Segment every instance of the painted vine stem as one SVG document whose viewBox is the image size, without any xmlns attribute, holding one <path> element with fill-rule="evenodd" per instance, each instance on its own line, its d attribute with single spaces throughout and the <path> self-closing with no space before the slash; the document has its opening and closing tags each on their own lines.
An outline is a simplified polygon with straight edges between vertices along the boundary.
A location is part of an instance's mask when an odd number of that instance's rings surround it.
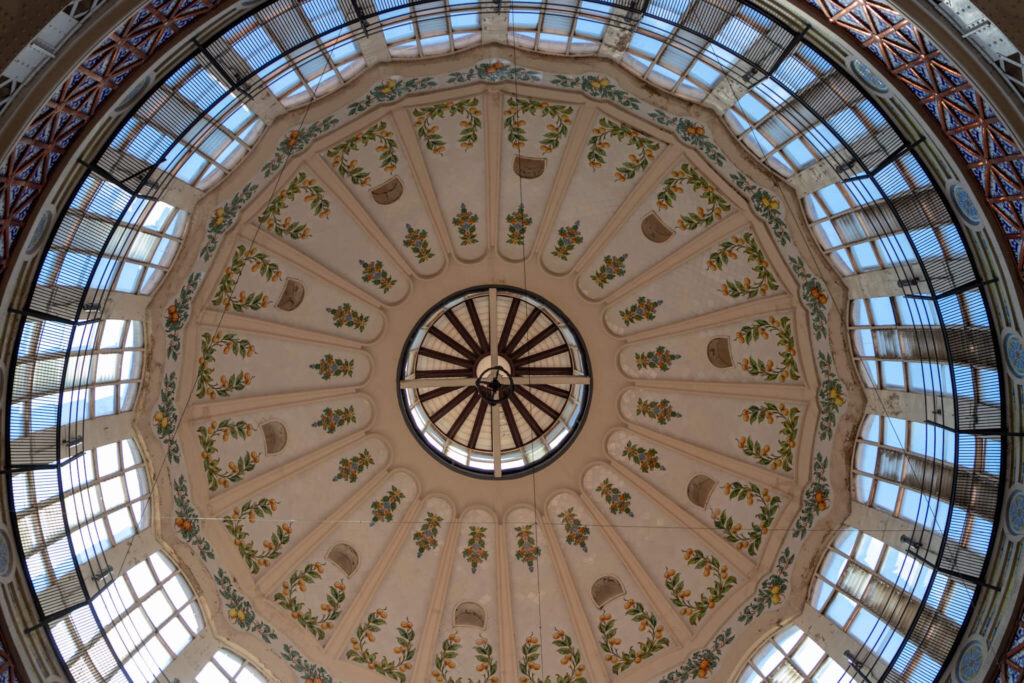
<svg viewBox="0 0 1024 683">
<path fill-rule="evenodd" d="M 230 483 L 236 483 L 242 479 L 245 474 L 253 470 L 259 462 L 258 452 L 251 450 L 245 452 L 235 460 L 228 462 L 226 470 L 221 468 L 220 459 L 216 458 L 218 437 L 223 441 L 230 439 L 245 439 L 252 435 L 253 426 L 246 421 L 227 418 L 219 422 L 211 421 L 209 426 L 203 425 L 199 426 L 196 431 L 201 451 L 202 463 L 210 491 L 216 491 L 218 487 L 227 488 Z"/>
<path fill-rule="evenodd" d="M 681 683 L 691 680 L 707 678 L 714 670 L 720 662 L 722 653 L 725 647 L 735 639 L 731 628 L 726 628 L 714 638 L 710 648 L 704 648 L 695 652 L 681 667 L 668 673 L 659 683 Z"/>
<path fill-rule="evenodd" d="M 772 424 L 777 418 L 782 422 L 777 451 L 773 453 L 769 444 L 762 445 L 759 440 L 744 435 L 738 441 L 738 446 L 745 455 L 753 459 L 759 464 L 769 467 L 773 470 L 779 468 L 787 472 L 792 471 L 793 463 L 793 452 L 796 442 L 800 411 L 797 407 L 788 407 L 784 404 L 777 404 L 769 401 L 759 405 L 754 404 L 743 410 L 741 414 L 744 421 L 750 424 L 757 424 L 765 422 Z"/>
<path fill-rule="evenodd" d="M 636 149 L 636 153 L 629 153 L 627 159 L 616 166 L 615 180 L 624 182 L 635 177 L 638 172 L 646 169 L 660 147 L 659 143 L 632 127 L 601 116 L 589 139 L 587 158 L 590 166 L 595 169 L 603 166 L 606 162 L 607 150 L 611 145 L 609 137 Z"/>
<path fill-rule="evenodd" d="M 326 132 L 340 121 L 333 115 L 329 115 L 323 119 L 313 123 L 308 126 L 290 131 L 288 135 L 280 140 L 273 156 L 261 169 L 266 179 L 276 170 L 291 156 L 301 151 L 314 139 Z"/>
<path fill-rule="evenodd" d="M 567 135 L 572 121 L 573 107 L 530 98 L 511 97 L 506 100 L 508 106 L 504 111 L 505 116 L 503 123 L 509 143 L 516 149 L 524 147 L 527 142 L 524 114 L 532 116 L 540 115 L 551 120 L 539 144 L 542 153 L 549 153 L 555 150 Z"/>
<path fill-rule="evenodd" d="M 322 666 L 311 663 L 298 651 L 286 643 L 283 646 L 280 656 L 290 665 L 293 671 L 297 672 L 302 680 L 307 682 L 334 683 L 333 678 Z"/>
<path fill-rule="evenodd" d="M 776 562 L 775 571 L 762 581 L 753 600 L 742 610 L 737 619 L 741 623 L 748 625 L 756 618 L 762 615 L 766 609 L 781 603 L 789 586 L 788 571 L 795 558 L 788 546 L 782 552 Z"/>
<path fill-rule="evenodd" d="M 831 354 L 827 354 L 818 350 L 818 363 L 821 382 L 818 392 L 819 407 L 820 411 L 818 426 L 819 438 L 823 440 L 831 440 L 837 423 L 839 409 L 845 404 L 844 388 L 835 371 Z"/>
<path fill-rule="evenodd" d="M 750 527 L 746 530 L 742 523 L 737 523 L 725 510 L 717 510 L 712 513 L 714 526 L 724 533 L 726 540 L 734 544 L 738 549 L 747 551 L 748 555 L 753 556 L 757 553 L 764 536 L 774 519 L 781 505 L 781 498 L 770 494 L 768 490 L 752 483 L 745 484 L 735 481 L 724 485 L 724 491 L 731 500 L 746 500 L 748 505 L 758 504 L 759 510 Z"/>
<path fill-rule="evenodd" d="M 820 280 L 807 270 L 802 258 L 790 256 L 789 261 L 793 272 L 802 282 L 800 289 L 802 298 L 810 314 L 812 327 L 817 341 L 827 338 L 827 304 L 829 299 L 825 287 Z"/>
<path fill-rule="evenodd" d="M 456 659 L 462 646 L 460 637 L 455 633 L 450 633 L 442 643 L 440 651 L 435 655 L 432 676 L 436 681 L 444 683 L 487 683 L 497 680 L 497 662 L 494 656 L 493 648 L 486 638 L 482 636 L 476 640 L 473 648 L 477 664 L 474 670 L 483 677 L 476 679 L 471 676 L 464 678 L 460 676 L 456 679 L 449 675 L 457 666 Z"/>
<path fill-rule="evenodd" d="M 267 296 L 260 292 L 247 293 L 243 290 L 236 294 L 234 290 L 243 270 L 247 266 L 268 282 L 274 282 L 280 279 L 281 273 L 277 264 L 273 263 L 266 253 L 257 252 L 255 248 L 246 249 L 245 245 L 238 245 L 228 267 L 220 278 L 211 305 L 240 312 L 247 310 L 256 311 L 266 307 L 268 300 Z"/>
<path fill-rule="evenodd" d="M 264 643 L 269 643 L 278 637 L 269 625 L 256 619 L 255 611 L 250 601 L 238 591 L 233 581 L 223 568 L 218 568 L 214 578 L 218 588 L 218 592 L 225 602 L 228 609 L 228 620 L 244 630 L 255 634 L 261 638 Z"/>
<path fill-rule="evenodd" d="M 591 74 L 576 76 L 570 76 L 556 73 L 551 80 L 552 84 L 559 87 L 581 91 L 585 94 L 595 99 L 612 101 L 627 109 L 639 110 L 640 100 L 615 84 L 607 77 L 600 74 Z"/>
<path fill-rule="evenodd" d="M 811 479 L 804 492 L 800 511 L 794 525 L 792 538 L 804 538 L 816 519 L 827 509 L 830 503 L 830 487 L 827 475 L 828 458 L 823 456 L 820 452 L 816 454 L 812 467 Z"/>
<path fill-rule="evenodd" d="M 384 171 L 390 173 L 396 169 L 399 161 L 397 143 L 385 120 L 381 120 L 360 133 L 356 134 L 327 150 L 326 155 L 341 178 L 348 179 L 353 185 L 366 186 L 371 182 L 370 172 L 358 165 L 358 161 L 349 156 L 373 143 L 378 156 L 379 167 Z"/>
<path fill-rule="evenodd" d="M 489 557 L 489 553 L 486 549 L 486 527 L 470 525 L 469 530 L 466 547 L 462 550 L 462 556 L 471 565 L 471 572 L 475 574 L 477 567 Z"/>
<path fill-rule="evenodd" d="M 721 219 L 724 213 L 732 208 L 726 198 L 716 190 L 709 180 L 688 164 L 684 163 L 662 182 L 662 187 L 657 196 L 657 205 L 661 211 L 672 207 L 677 196 L 682 193 L 682 187 L 687 184 L 694 192 L 698 192 L 707 205 L 698 207 L 695 211 L 678 217 L 677 225 L 680 229 L 690 231 L 709 226 L 716 220 Z"/>
<path fill-rule="evenodd" d="M 447 146 L 436 125 L 431 125 L 434 120 L 448 116 L 460 116 L 459 144 L 464 149 L 470 149 L 477 142 L 480 128 L 482 124 L 478 97 L 473 97 L 455 101 L 450 101 L 413 109 L 417 136 L 423 143 L 427 149 L 435 154 L 443 154 Z"/>
<path fill-rule="evenodd" d="M 223 355 L 230 354 L 240 358 L 249 358 L 255 351 L 255 347 L 250 341 L 232 333 L 210 333 L 206 332 L 201 334 L 201 344 L 195 391 L 195 398 L 209 398 L 224 397 L 242 390 L 249 385 L 254 377 L 249 372 L 239 371 L 226 376 L 222 374 L 216 382 L 213 377 L 215 353 L 220 350 Z"/>
<path fill-rule="evenodd" d="M 680 614 L 688 618 L 690 625 L 696 625 L 705 617 L 709 610 L 714 608 L 737 582 L 737 577 L 728 574 L 728 567 L 720 565 L 720 559 L 693 548 L 685 550 L 684 557 L 688 565 L 703 571 L 703 575 L 713 580 L 706 592 L 702 591 L 696 600 L 691 598 L 692 592 L 687 588 L 680 574 L 674 569 L 667 569 L 664 576 L 666 589 L 670 592 L 672 604 L 680 608 Z"/>
<path fill-rule="evenodd" d="M 231 200 L 222 207 L 215 210 L 207 225 L 206 240 L 199 253 L 200 257 L 204 262 L 208 262 L 216 250 L 221 238 L 233 225 L 241 209 L 252 196 L 258 188 L 257 184 L 249 183 L 233 196 Z"/>
<path fill-rule="evenodd" d="M 316 582 L 322 577 L 325 567 L 319 562 L 313 562 L 293 572 L 288 579 L 282 583 L 282 589 L 273 596 L 276 603 L 289 612 L 294 620 L 318 640 L 324 640 L 327 630 L 331 629 L 341 613 L 341 604 L 345 599 L 345 585 L 339 581 L 335 581 L 328 589 L 320 608 L 320 613 L 315 615 L 296 594 L 296 590 L 300 593 L 305 593 L 310 585 Z"/>
<path fill-rule="evenodd" d="M 281 550 L 289 541 L 292 530 L 290 524 L 284 523 L 277 526 L 268 539 L 263 541 L 261 549 L 257 549 L 243 525 L 245 520 L 252 524 L 257 519 L 271 516 L 277 507 L 277 500 L 262 498 L 256 501 L 247 501 L 240 507 L 234 509 L 231 515 L 223 518 L 222 523 L 227 531 L 234 539 L 239 552 L 252 574 L 257 574 L 261 567 L 269 566 L 269 561 L 280 556 Z"/>
<path fill-rule="evenodd" d="M 200 535 L 200 520 L 197 512 L 191 502 L 186 481 L 182 474 L 173 483 L 173 500 L 175 516 L 174 525 L 184 541 L 193 547 L 203 561 L 214 559 L 214 550 L 206 538 Z"/>
<path fill-rule="evenodd" d="M 753 324 L 743 326 L 737 333 L 737 338 L 740 343 L 749 345 L 760 339 L 768 339 L 771 332 L 775 334 L 779 349 L 780 363 L 777 368 L 773 360 L 767 361 L 750 356 L 743 359 L 742 369 L 753 377 L 761 377 L 767 381 L 775 381 L 784 382 L 788 379 L 797 380 L 801 378 L 796 359 L 795 340 L 789 316 L 776 317 L 770 315 L 767 320 L 758 318 Z"/>
<path fill-rule="evenodd" d="M 707 160 L 722 168 L 726 159 L 725 155 L 707 134 L 703 125 L 689 119 L 671 116 L 660 110 L 656 109 L 648 114 L 656 122 L 668 128 L 673 129 L 678 138 L 685 143 L 701 151 Z"/>
<path fill-rule="evenodd" d="M 749 299 L 767 295 L 768 291 L 777 291 L 780 285 L 770 270 L 766 257 L 751 232 L 746 232 L 741 236 L 734 236 L 730 239 L 720 243 L 718 248 L 708 257 L 707 268 L 712 271 L 723 271 L 731 260 L 736 260 L 740 253 L 744 254 L 751 265 L 754 273 L 754 280 L 747 276 L 742 280 L 735 279 L 726 281 L 721 288 L 723 294 L 733 298 L 745 297 Z"/>
<path fill-rule="evenodd" d="M 166 311 L 164 321 L 165 334 L 168 340 L 167 357 L 177 361 L 181 347 L 181 341 L 180 332 L 184 327 L 189 317 L 191 304 L 194 295 L 203 276 L 202 272 L 194 272 L 189 275 L 185 285 L 181 289 L 178 295 Z"/>
<path fill-rule="evenodd" d="M 348 105 L 348 116 L 364 112 L 377 104 L 395 101 L 411 93 L 435 88 L 437 84 L 431 76 L 407 79 L 393 78 L 384 80 L 375 85 L 361 98 Z"/>
<path fill-rule="evenodd" d="M 446 83 L 467 83 L 476 80 L 493 83 L 511 80 L 521 82 L 539 82 L 541 78 L 541 73 L 537 71 L 515 66 L 513 64 L 496 60 L 494 61 L 484 61 L 472 66 L 464 71 L 450 72 Z"/>
<path fill-rule="evenodd" d="M 535 683 L 586 683 L 586 679 L 583 675 L 585 668 L 580 650 L 574 646 L 571 637 L 560 629 L 556 629 L 552 637 L 552 643 L 555 647 L 558 654 L 562 655 L 561 664 L 567 667 L 563 673 L 556 673 L 553 679 L 551 675 L 542 676 L 540 663 L 541 649 L 538 638 L 531 634 L 525 639 L 521 649 L 521 654 L 518 664 L 518 669 L 521 676 L 520 682 Z"/>
<path fill-rule="evenodd" d="M 393 649 L 396 656 L 394 661 L 369 649 L 368 644 L 375 641 L 375 636 L 386 623 L 388 617 L 386 609 L 380 608 L 368 614 L 366 619 L 357 627 L 355 637 L 350 639 L 351 648 L 344 654 L 348 660 L 361 663 L 380 674 L 397 681 L 406 682 L 406 673 L 412 666 L 412 661 L 416 651 L 413 646 L 415 635 L 412 623 L 407 620 L 401 621 L 396 638 L 396 645 Z"/>
<path fill-rule="evenodd" d="M 165 448 L 168 460 L 174 464 L 180 462 L 180 447 L 176 438 L 178 422 L 178 416 L 174 402 L 176 391 L 176 373 L 172 371 L 163 376 L 159 402 L 153 417 L 155 430 Z"/>
<path fill-rule="evenodd" d="M 600 645 L 606 660 L 611 663 L 613 673 L 617 675 L 666 647 L 670 644 L 669 639 L 663 635 L 663 627 L 658 625 L 657 619 L 653 613 L 646 610 L 642 604 L 632 599 L 626 599 L 624 606 L 627 615 L 633 622 L 638 624 L 638 630 L 646 635 L 644 639 L 632 645 L 626 650 L 620 649 L 621 639 L 617 637 L 618 630 L 615 619 L 608 613 L 602 613 L 599 620 Z"/>
<path fill-rule="evenodd" d="M 302 201 L 309 204 L 311 209 L 318 218 L 327 218 L 330 212 L 330 205 L 323 188 L 312 178 L 308 178 L 305 172 L 300 171 L 291 181 L 270 200 L 264 210 L 257 219 L 260 228 L 270 231 L 276 235 L 297 240 L 306 239 L 309 235 L 309 228 L 305 223 L 293 221 L 290 217 L 281 218 L 281 214 L 294 200 L 302 192 Z"/>
</svg>

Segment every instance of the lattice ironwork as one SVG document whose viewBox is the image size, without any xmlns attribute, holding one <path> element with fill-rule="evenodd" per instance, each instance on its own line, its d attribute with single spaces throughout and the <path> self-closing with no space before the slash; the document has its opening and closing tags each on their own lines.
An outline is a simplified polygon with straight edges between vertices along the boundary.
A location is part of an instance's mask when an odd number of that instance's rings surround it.
<svg viewBox="0 0 1024 683">
<path fill-rule="evenodd" d="M 884 64 L 889 73 L 901 82 L 937 122 L 947 138 L 960 154 L 966 167 L 979 185 L 993 214 L 1001 226 L 1007 245 L 1015 260 L 1018 276 L 1024 279 L 1024 203 L 1020 202 L 1024 189 L 1024 155 L 1009 129 L 958 67 L 907 18 L 892 7 L 876 0 L 807 0 L 823 12 L 830 22 L 847 30 L 862 46 Z"/>
<path fill-rule="evenodd" d="M 101 105 L 127 77 L 144 65 L 160 47 L 194 21 L 213 10 L 220 0 L 152 0 L 102 42 L 56 90 L 52 98 L 27 127 L 0 168 L 0 228 L 3 234 L 0 250 L 0 273 L 6 271 L 12 247 L 24 228 L 30 212 L 40 198 L 62 156 L 97 113 Z"/>
</svg>

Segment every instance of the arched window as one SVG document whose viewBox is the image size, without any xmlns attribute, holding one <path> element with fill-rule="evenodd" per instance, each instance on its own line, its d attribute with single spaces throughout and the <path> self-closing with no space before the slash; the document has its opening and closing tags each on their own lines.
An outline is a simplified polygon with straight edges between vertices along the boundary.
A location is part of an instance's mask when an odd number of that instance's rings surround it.
<svg viewBox="0 0 1024 683">
<path fill-rule="evenodd" d="M 794 683 L 811 680 L 815 683 L 852 683 L 855 679 L 845 672 L 845 667 L 827 655 L 824 649 L 798 626 L 789 624 L 771 635 L 752 657 L 738 678 L 738 683 Z"/>
<path fill-rule="evenodd" d="M 886 389 L 943 394 L 952 394 L 954 378 L 958 397 L 965 398 L 973 396 L 983 403 L 999 404 L 998 380 L 994 357 L 989 358 L 976 350 L 989 348 L 990 329 L 980 291 L 975 290 L 961 294 L 942 297 L 937 303 L 930 299 L 903 296 L 881 297 L 851 300 L 850 329 L 855 352 L 864 380 L 868 385 Z"/>
<path fill-rule="evenodd" d="M 12 489 L 20 536 L 31 580 L 36 591 L 40 593 L 73 570 L 75 560 L 80 565 L 150 525 L 149 489 L 145 469 L 134 441 L 127 439 L 84 451 L 59 469 L 71 544 L 69 552 L 58 496 L 57 471 L 47 469 L 17 474 L 12 477 Z"/>
<path fill-rule="evenodd" d="M 72 325 L 54 321 L 29 319 L 24 326 L 16 365 L 11 410 L 10 437 L 13 441 L 29 433 L 55 426 L 58 408 L 62 424 L 129 411 L 134 405 L 141 376 L 143 339 L 141 321 L 110 320 Z M 64 360 L 70 344 L 71 353 L 65 371 Z"/>
<path fill-rule="evenodd" d="M 130 166 L 134 171 L 140 165 L 154 165 L 185 183 L 202 189 L 210 186 L 237 164 L 255 141 L 264 127 L 263 121 L 226 86 L 222 75 L 198 59 L 192 59 L 165 80 L 156 91 L 141 104 L 137 113 L 125 124 L 111 146 L 139 160 Z M 182 131 L 182 126 L 203 111 L 189 131 Z M 173 142 L 181 133 L 186 133 L 181 142 Z"/>
<path fill-rule="evenodd" d="M 271 30 L 270 16 L 264 14 L 242 20 L 222 40 L 234 51 L 233 60 L 239 60 L 258 73 L 258 87 L 266 86 L 284 107 L 292 108 L 333 91 L 364 69 L 366 64 L 356 41 L 358 34 L 335 3 L 301 3 L 300 8 L 280 7 L 274 26 L 279 30 Z M 307 22 L 315 29 L 313 33 L 328 32 L 309 41 L 302 47 L 283 57 L 296 43 L 295 35 L 301 35 L 303 40 L 309 37 Z M 293 35 L 281 34 L 280 28 L 293 26 Z"/>
<path fill-rule="evenodd" d="M 266 683 L 266 678 L 251 664 L 247 662 L 244 658 L 223 647 L 215 653 L 210 660 L 199 672 L 195 678 L 195 683 Z"/>
<path fill-rule="evenodd" d="M 774 76 L 761 81 L 740 97 L 723 117 L 732 130 L 753 153 L 782 175 L 787 177 L 825 157 L 840 146 L 838 139 L 821 123 L 792 101 L 792 96 L 780 83 L 816 103 L 829 102 L 821 114 L 829 114 L 828 123 L 833 126 L 846 126 L 846 130 L 862 134 L 877 127 L 871 125 L 872 117 L 880 123 L 882 118 L 866 98 L 854 107 L 843 107 L 843 98 L 837 95 L 836 89 L 842 86 L 844 79 L 835 72 L 831 65 L 812 50 L 803 45 L 781 62 Z"/>
<path fill-rule="evenodd" d="M 203 628 L 204 623 L 192 590 L 178 570 L 162 552 L 157 551 L 119 576 L 91 601 L 100 622 L 98 628 L 87 607 L 80 608 L 52 625 L 51 629 L 59 650 L 75 680 L 125 680 L 103 639 L 103 632 L 132 682 L 153 681 Z"/>
<path fill-rule="evenodd" d="M 908 640 L 893 669 L 911 680 L 934 680 L 948 652 L 948 644 L 954 640 L 966 616 L 974 589 L 941 573 L 934 577 L 935 583 L 929 591 L 933 570 L 919 559 L 864 532 L 848 527 L 840 530 L 819 569 L 810 597 L 810 604 L 883 662 L 892 662 L 919 609 L 930 614 L 929 638 L 921 643 Z"/>
<path fill-rule="evenodd" d="M 130 294 L 151 294 L 170 265 L 178 249 L 187 224 L 188 213 L 164 202 L 138 198 L 133 200 L 127 191 L 96 176 L 89 176 L 75 195 L 47 254 L 37 282 L 37 288 L 84 287 L 107 289 Z M 119 258 L 101 257 L 94 276 L 92 272 L 95 258 L 116 223 L 118 229 L 107 246 L 105 254 L 117 253 Z M 127 231 L 135 232 L 133 238 Z"/>
<path fill-rule="evenodd" d="M 854 460 L 853 475 L 855 500 L 938 533 L 945 533 L 947 543 L 954 543 L 970 553 L 970 557 L 961 556 L 959 562 L 973 562 L 980 572 L 993 532 L 992 518 L 998 496 L 1001 448 L 998 440 L 972 435 L 958 435 L 939 426 L 870 414 L 863 422 Z M 952 502 L 953 510 L 948 530 L 946 524 Z M 958 479 L 954 490 L 954 473 Z M 980 514 L 988 513 L 990 520 Z"/>
<path fill-rule="evenodd" d="M 903 275 L 910 275 L 909 263 L 917 269 L 918 256 L 926 262 L 962 259 L 966 258 L 966 248 L 954 224 L 937 222 L 937 218 L 949 219 L 929 179 L 912 155 L 906 154 L 874 175 L 894 204 L 910 206 L 920 202 L 922 209 L 912 212 L 916 221 L 905 224 L 906 233 L 882 197 L 881 190 L 870 180 L 851 180 L 830 185 L 809 194 L 804 198 L 805 210 L 820 245 L 842 274 L 850 274 L 899 266 Z"/>
</svg>

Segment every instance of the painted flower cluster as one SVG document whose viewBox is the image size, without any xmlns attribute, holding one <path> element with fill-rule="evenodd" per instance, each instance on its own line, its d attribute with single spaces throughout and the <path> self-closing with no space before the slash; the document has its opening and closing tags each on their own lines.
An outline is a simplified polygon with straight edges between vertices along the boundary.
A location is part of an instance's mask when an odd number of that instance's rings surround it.
<svg viewBox="0 0 1024 683">
<path fill-rule="evenodd" d="M 426 230 L 413 228 L 410 224 L 406 224 L 406 234 L 403 240 L 403 246 L 409 248 L 417 258 L 419 263 L 423 263 L 433 257 L 434 255 L 429 246 Z"/>
<path fill-rule="evenodd" d="M 332 316 L 334 326 L 339 327 L 350 327 L 355 329 L 360 332 L 364 331 L 369 319 L 369 315 L 364 315 L 355 310 L 353 306 L 346 302 L 342 306 L 335 308 L 326 307 L 326 311 Z"/>
<path fill-rule="evenodd" d="M 657 449 L 643 447 L 632 443 L 632 441 L 628 441 L 626 445 L 623 449 L 622 456 L 631 461 L 640 467 L 641 472 L 645 473 L 655 470 L 664 470 L 666 469 L 660 462 Z"/>
<path fill-rule="evenodd" d="M 378 287 L 385 293 L 389 292 L 396 282 L 383 267 L 383 262 L 379 260 L 373 261 L 365 261 L 360 258 L 359 262 L 362 269 L 361 280 Z"/>
<path fill-rule="evenodd" d="M 620 316 L 626 326 L 645 320 L 652 321 L 655 319 L 657 308 L 664 302 L 661 300 L 650 300 L 641 295 L 634 304 L 632 304 L 626 309 L 619 311 Z"/>
<path fill-rule="evenodd" d="M 566 261 L 571 251 L 578 245 L 582 243 L 583 239 L 579 226 L 579 222 L 577 219 L 572 226 L 563 226 L 558 229 L 558 238 L 554 250 L 550 253 L 561 260 Z"/>
<path fill-rule="evenodd" d="M 394 512 L 405 497 L 404 493 L 393 484 L 388 491 L 384 493 L 380 499 L 371 503 L 371 519 L 370 526 L 382 521 L 389 524 L 393 519 Z"/>
<path fill-rule="evenodd" d="M 666 424 L 674 418 L 682 417 L 682 414 L 673 409 L 671 403 L 668 399 L 663 398 L 657 401 L 637 398 L 636 414 L 656 420 L 661 425 Z"/>
<path fill-rule="evenodd" d="M 375 462 L 374 461 L 368 449 L 364 449 L 355 456 L 343 458 L 339 461 L 338 467 L 338 471 L 331 481 L 345 481 L 351 483 L 355 483 L 362 472 Z"/>
<path fill-rule="evenodd" d="M 628 254 L 623 254 L 619 256 L 606 255 L 603 259 L 602 263 L 596 272 L 590 276 L 592 281 L 596 283 L 599 288 L 603 288 L 606 284 L 617 277 L 625 275 L 626 271 L 625 264 Z"/>
<path fill-rule="evenodd" d="M 327 353 L 316 363 L 309 365 L 310 368 L 316 370 L 323 380 L 328 380 L 340 376 L 352 377 L 354 368 L 354 360 L 348 359 L 340 359 L 335 357 L 331 354 Z"/>
<path fill-rule="evenodd" d="M 635 354 L 635 361 L 638 369 L 657 369 L 666 372 L 670 369 L 673 361 L 681 358 L 681 355 L 673 353 L 660 344 L 655 350 Z"/>
<path fill-rule="evenodd" d="M 322 414 L 311 426 L 315 427 L 319 427 L 329 434 L 333 434 L 339 427 L 349 424 L 354 424 L 357 420 L 353 406 L 349 406 L 345 408 L 324 408 Z"/>
</svg>

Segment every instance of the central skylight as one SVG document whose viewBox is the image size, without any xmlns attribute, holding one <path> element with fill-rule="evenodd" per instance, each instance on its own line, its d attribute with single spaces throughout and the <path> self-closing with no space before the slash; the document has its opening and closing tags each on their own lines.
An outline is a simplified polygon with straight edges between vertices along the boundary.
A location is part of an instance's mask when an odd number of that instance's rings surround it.
<svg viewBox="0 0 1024 683">
<path fill-rule="evenodd" d="M 421 443 L 444 463 L 471 474 L 499 477 L 522 473 L 527 469 L 552 460 L 570 444 L 586 415 L 590 392 L 590 374 L 587 353 L 576 331 L 559 310 L 539 297 L 514 288 L 494 286 L 459 292 L 433 308 L 419 321 L 406 344 L 399 370 L 399 392 L 407 422 Z"/>
</svg>

